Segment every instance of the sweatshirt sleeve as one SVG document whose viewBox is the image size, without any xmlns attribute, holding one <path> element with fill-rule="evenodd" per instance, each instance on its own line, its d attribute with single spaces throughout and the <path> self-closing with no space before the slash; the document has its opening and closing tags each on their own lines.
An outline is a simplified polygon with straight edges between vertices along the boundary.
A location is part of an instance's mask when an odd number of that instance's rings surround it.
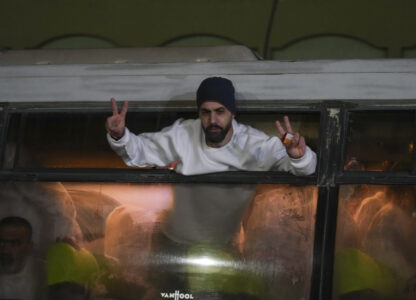
<svg viewBox="0 0 416 300">
<path fill-rule="evenodd" d="M 306 151 L 304 156 L 298 159 L 291 158 L 288 156 L 289 158 L 291 167 L 293 168 L 291 172 L 295 175 L 310 175 L 314 173 L 316 169 L 317 162 L 316 153 L 314 152 L 307 146 Z"/>
<path fill-rule="evenodd" d="M 136 135 L 131 132 L 126 128 L 125 134 L 121 139 L 117 140 L 114 139 L 107 133 L 107 139 L 111 148 L 119 155 L 128 166 L 136 166 L 140 167 L 151 166 L 165 166 L 180 159 L 176 149 L 180 146 L 180 119 L 172 125 L 166 128 L 161 131 L 152 133 L 144 133 Z"/>
</svg>

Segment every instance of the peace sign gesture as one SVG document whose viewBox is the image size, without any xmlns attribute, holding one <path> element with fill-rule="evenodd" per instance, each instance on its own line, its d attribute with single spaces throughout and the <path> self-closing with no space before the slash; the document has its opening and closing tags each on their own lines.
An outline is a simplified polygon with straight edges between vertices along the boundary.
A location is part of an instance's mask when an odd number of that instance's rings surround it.
<svg viewBox="0 0 416 300">
<path fill-rule="evenodd" d="M 301 158 L 306 152 L 306 145 L 304 137 L 298 133 L 294 133 L 291 126 L 288 116 L 284 116 L 284 124 L 287 130 L 285 130 L 277 119 L 276 124 L 277 129 L 282 136 L 282 140 L 288 154 L 292 158 Z"/>
<path fill-rule="evenodd" d="M 118 140 L 124 136 L 125 130 L 125 120 L 127 112 L 128 106 L 128 102 L 124 100 L 120 114 L 118 111 L 117 103 L 115 99 L 111 97 L 111 100 L 113 115 L 107 118 L 105 125 L 107 131 L 110 135 L 112 137 L 116 140 Z"/>
</svg>

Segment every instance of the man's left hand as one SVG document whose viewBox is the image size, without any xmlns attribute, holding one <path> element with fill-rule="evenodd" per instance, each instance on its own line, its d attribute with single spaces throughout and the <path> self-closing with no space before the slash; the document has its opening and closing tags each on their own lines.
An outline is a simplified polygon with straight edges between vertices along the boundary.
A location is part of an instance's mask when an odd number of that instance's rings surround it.
<svg viewBox="0 0 416 300">
<path fill-rule="evenodd" d="M 306 143 L 304 137 L 302 136 L 298 133 L 294 133 L 291 126 L 288 116 L 284 116 L 283 121 L 284 119 L 284 126 L 286 127 L 286 131 L 284 128 L 278 120 L 276 122 L 276 126 L 278 131 L 282 136 L 282 137 L 287 135 L 288 134 L 292 135 L 293 137 L 290 142 L 286 143 L 284 143 L 287 152 L 290 157 L 295 159 L 303 157 L 306 152 Z"/>
</svg>

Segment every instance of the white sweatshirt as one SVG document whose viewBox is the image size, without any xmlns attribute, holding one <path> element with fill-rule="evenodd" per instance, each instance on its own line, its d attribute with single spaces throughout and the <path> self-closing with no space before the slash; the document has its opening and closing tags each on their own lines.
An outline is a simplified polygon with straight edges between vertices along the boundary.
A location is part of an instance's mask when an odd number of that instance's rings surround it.
<svg viewBox="0 0 416 300">
<path fill-rule="evenodd" d="M 124 161 L 127 165 L 143 167 L 148 166 L 166 166 L 176 161 L 180 161 L 175 168 L 176 172 L 186 175 L 193 175 L 236 170 L 253 171 L 266 171 L 271 170 L 286 171 L 296 175 L 308 175 L 315 172 L 316 164 L 316 155 L 308 146 L 304 157 L 295 159 L 289 157 L 284 146 L 278 137 L 271 137 L 260 131 L 249 126 L 240 124 L 233 120 L 232 124 L 234 133 L 230 141 L 221 148 L 213 148 L 206 145 L 204 132 L 199 119 L 191 119 L 187 120 L 179 119 L 172 125 L 158 132 L 134 135 L 126 128 L 125 135 L 119 140 L 115 140 L 107 133 L 107 138 L 111 147 Z"/>
</svg>

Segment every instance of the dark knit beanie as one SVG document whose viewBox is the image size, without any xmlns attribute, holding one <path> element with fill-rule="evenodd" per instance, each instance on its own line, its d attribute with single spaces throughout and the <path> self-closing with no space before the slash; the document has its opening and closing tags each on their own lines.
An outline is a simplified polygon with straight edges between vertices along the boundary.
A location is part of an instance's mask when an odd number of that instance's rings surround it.
<svg viewBox="0 0 416 300">
<path fill-rule="evenodd" d="M 225 78 L 219 77 L 210 77 L 202 81 L 197 91 L 197 104 L 198 110 L 203 102 L 208 101 L 215 101 L 220 103 L 226 107 L 230 112 L 234 113 L 236 112 L 235 97 L 235 91 L 233 85 L 231 81 Z"/>
</svg>

